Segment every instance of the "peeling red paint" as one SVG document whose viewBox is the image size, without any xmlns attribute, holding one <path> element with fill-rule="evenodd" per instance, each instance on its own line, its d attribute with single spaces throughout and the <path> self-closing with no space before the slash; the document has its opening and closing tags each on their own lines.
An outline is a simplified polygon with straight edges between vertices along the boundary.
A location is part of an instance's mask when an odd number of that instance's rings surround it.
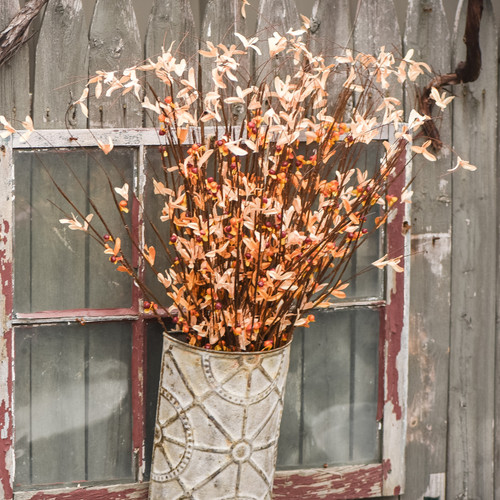
<svg viewBox="0 0 500 500">
<path fill-rule="evenodd" d="M 399 486 L 395 487 L 394 491 L 394 495 L 400 495 L 401 493 L 401 488 L 402 487 Z"/>
<path fill-rule="evenodd" d="M 119 491 L 114 491 L 110 488 L 94 489 L 89 489 L 82 488 L 63 493 L 39 492 L 30 497 L 30 500 L 133 500 L 147 500 L 147 487 L 142 492 L 136 488 L 130 488 Z"/>
<path fill-rule="evenodd" d="M 145 387 L 145 365 L 146 361 L 145 356 L 145 341 L 146 337 L 145 332 L 146 325 L 144 319 L 133 323 L 133 336 L 132 349 L 131 372 L 132 396 L 132 417 L 133 421 L 132 430 L 132 439 L 138 467 L 142 468 L 144 460 L 143 451 L 143 445 L 145 438 L 145 405 L 144 401 Z"/>
<path fill-rule="evenodd" d="M 0 482 L 3 494 L 3 500 L 11 500 L 13 496 L 12 482 L 13 440 L 14 431 L 13 420 L 13 387 L 12 330 L 9 325 L 12 318 L 13 300 L 12 263 L 8 249 L 8 237 L 10 230 L 10 223 L 6 220 L 2 220 L 1 225 L 3 229 L 0 244 L 3 248 L 0 252 L 0 292 L 4 300 L 4 308 L 0 312 L 2 316 L 0 323 L 2 327 L 0 331 L 0 362 L 4 376 L 1 389 L 0 420 Z"/>
<path fill-rule="evenodd" d="M 377 496 L 381 496 L 382 490 L 383 466 L 378 464 L 354 470 L 348 470 L 336 472 L 325 470 L 303 471 L 296 473 L 290 473 L 285 476 L 277 475 L 274 482 L 273 495 L 274 500 L 282 499 L 299 500 L 316 499 L 320 498 L 329 500 L 344 499 L 356 499 Z"/>
<path fill-rule="evenodd" d="M 390 291 L 390 298 L 386 308 L 385 327 L 385 347 L 386 361 L 385 384 L 385 402 L 391 402 L 393 406 L 393 411 L 397 420 L 402 420 L 402 409 L 399 398 L 399 372 L 397 364 L 397 358 L 401 350 L 401 337 L 403 329 L 404 315 L 404 303 L 405 299 L 404 290 L 405 280 L 404 273 L 395 273 L 393 287 Z M 404 214 L 405 210 L 404 203 L 399 202 L 397 206 L 397 213 L 388 228 L 388 252 L 389 258 L 399 257 L 404 251 L 404 235 L 402 230 L 404 221 Z M 390 188 L 396 192 L 400 192 L 404 189 L 405 181 L 404 171 L 406 163 L 406 158 L 404 153 L 399 157 L 398 170 L 402 172 L 394 181 Z"/>
<path fill-rule="evenodd" d="M 383 477 L 386 481 L 392 469 L 391 463 L 390 459 L 387 459 L 383 461 L 382 465 Z"/>
</svg>

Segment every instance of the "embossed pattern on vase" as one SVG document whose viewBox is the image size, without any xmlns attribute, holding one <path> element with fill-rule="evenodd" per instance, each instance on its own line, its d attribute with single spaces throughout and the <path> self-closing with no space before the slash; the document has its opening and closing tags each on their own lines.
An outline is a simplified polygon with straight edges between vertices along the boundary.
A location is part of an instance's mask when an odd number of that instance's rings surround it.
<svg viewBox="0 0 500 500">
<path fill-rule="evenodd" d="M 218 353 L 190 347 L 165 335 L 151 476 L 150 499 L 191 499 L 195 500 L 218 499 L 234 499 L 245 500 L 270 499 L 272 488 L 289 355 L 289 347 L 264 353 Z"/>
</svg>

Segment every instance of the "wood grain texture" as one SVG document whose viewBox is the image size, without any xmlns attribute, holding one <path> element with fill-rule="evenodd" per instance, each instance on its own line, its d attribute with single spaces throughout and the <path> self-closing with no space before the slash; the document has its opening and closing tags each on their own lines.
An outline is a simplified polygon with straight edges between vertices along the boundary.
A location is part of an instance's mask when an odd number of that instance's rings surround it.
<svg viewBox="0 0 500 500">
<path fill-rule="evenodd" d="M 451 152 L 445 147 L 441 151 L 437 162 L 432 164 L 418 157 L 413 158 L 412 169 L 416 177 L 413 187 L 411 229 L 412 234 L 410 331 L 409 348 L 409 378 L 407 452 L 407 477 L 405 494 L 409 498 L 419 498 L 424 495 L 430 480 L 430 474 L 446 471 L 447 392 L 448 386 L 450 318 L 451 224 L 451 174 L 446 172 L 451 166 Z M 404 43 L 404 52 L 414 48 L 414 60 L 425 61 L 437 72 L 448 72 L 451 65 L 451 39 L 442 0 L 411 0 L 408 7 Z M 436 113 L 442 141 L 451 146 L 451 112 Z M 409 86 L 406 98 L 406 116 L 415 104 L 414 88 Z M 418 82 L 422 85 L 427 83 L 428 78 L 420 78 Z"/>
<path fill-rule="evenodd" d="M 285 51 L 278 53 L 271 61 L 269 58 L 269 50 L 267 39 L 272 36 L 274 32 L 284 35 L 289 29 L 298 29 L 301 25 L 296 5 L 294 0 L 260 0 L 258 12 L 257 31 L 258 38 L 263 41 L 259 45 L 263 54 L 255 56 L 255 67 L 258 79 L 260 74 L 264 79 L 266 74 L 275 73 L 281 76 L 294 73 L 294 68 L 290 58 L 288 58 Z"/>
<path fill-rule="evenodd" d="M 316 0 L 312 12 L 311 19 L 310 40 L 312 52 L 324 55 L 326 65 L 335 63 L 335 57 L 343 53 L 345 48 L 352 49 L 353 43 L 353 38 L 352 25 L 349 10 L 349 0 Z M 333 105 L 340 90 L 346 78 L 346 71 L 342 71 L 342 66 L 339 66 L 336 71 L 332 72 L 327 84 L 327 89 L 329 93 L 328 100 L 329 105 Z"/>
<path fill-rule="evenodd" d="M 88 75 L 88 27 L 83 12 L 81 0 L 50 0 L 45 11 L 36 49 L 36 62 L 34 82 L 33 115 L 35 127 L 40 128 L 86 128 L 87 118 L 77 109 L 71 106 L 80 96 L 85 86 Z"/>
<path fill-rule="evenodd" d="M 93 75 L 97 70 L 112 71 L 119 71 L 143 61 L 143 52 L 136 18 L 131 0 L 97 0 L 95 7 L 90 29 L 89 75 Z M 142 125 L 142 106 L 132 92 L 122 98 L 116 91 L 112 98 L 102 98 L 98 100 L 90 98 L 89 115 L 89 125 L 93 127 L 138 127 Z"/>
<path fill-rule="evenodd" d="M 26 44 L 16 53 L 17 54 L 0 68 L 0 115 L 4 115 L 14 126 L 18 126 L 18 120 L 24 120 L 25 116 L 30 113 L 29 82 L 29 65 L 25 63 L 29 60 L 29 50 Z M 3 0 L 0 4 L 0 31 L 6 28 L 12 19 L 20 9 L 19 0 Z"/>
<path fill-rule="evenodd" d="M 477 172 L 458 170 L 453 177 L 453 208 L 451 326 L 447 498 L 494 498 L 494 457 L 495 331 L 495 299 L 496 287 L 494 267 L 496 262 L 497 248 L 495 230 L 497 222 L 496 174 L 497 124 L 497 34 L 491 2 L 486 0 L 480 34 L 483 59 L 481 75 L 478 80 L 466 85 L 455 86 L 454 90 L 458 97 L 454 106 L 453 145 L 458 155 L 477 163 Z M 464 59 L 462 38 L 464 31 L 466 2 L 462 1 L 459 6 L 460 15 L 455 36 L 455 63 Z"/>
<path fill-rule="evenodd" d="M 173 53 L 177 60 L 186 59 L 188 65 L 196 67 L 197 59 L 198 40 L 191 6 L 189 1 L 181 0 L 155 0 L 150 15 L 145 40 L 145 56 L 156 62 L 157 56 L 161 54 L 163 47 L 166 51 L 174 42 Z M 160 99 L 164 97 L 166 92 L 165 85 L 153 75 L 147 75 L 147 81 L 153 88 Z M 145 127 L 157 126 L 145 117 Z"/>
<path fill-rule="evenodd" d="M 217 45 L 221 43 L 228 47 L 232 45 L 241 46 L 241 41 L 233 34 L 237 32 L 246 36 L 246 21 L 241 12 L 241 0 L 209 0 L 204 12 L 201 31 L 201 40 L 200 49 L 207 49 L 206 42 L 209 41 Z M 200 65 L 202 77 L 202 87 L 204 94 L 215 89 L 212 78 L 212 71 L 215 60 L 211 58 L 200 57 Z M 241 122 L 245 112 L 244 106 L 240 104 L 230 105 L 224 105 L 227 115 L 234 124 Z M 241 65 L 239 69 L 240 77 L 242 82 L 246 81 L 250 82 L 251 60 L 252 48 L 249 55 L 238 59 Z"/>
<path fill-rule="evenodd" d="M 393 53 L 396 58 L 402 54 L 402 38 L 394 2 L 393 0 L 376 0 L 378 1 L 362 2 L 358 5 L 362 6 L 356 14 L 354 28 L 354 41 L 353 46 L 355 52 L 362 52 L 377 55 L 380 51 L 381 47 L 385 47 L 385 50 Z M 394 86 L 391 90 L 391 96 L 399 99 L 403 98 L 402 88 L 397 90 Z M 369 99 L 367 105 L 369 106 Z"/>
</svg>

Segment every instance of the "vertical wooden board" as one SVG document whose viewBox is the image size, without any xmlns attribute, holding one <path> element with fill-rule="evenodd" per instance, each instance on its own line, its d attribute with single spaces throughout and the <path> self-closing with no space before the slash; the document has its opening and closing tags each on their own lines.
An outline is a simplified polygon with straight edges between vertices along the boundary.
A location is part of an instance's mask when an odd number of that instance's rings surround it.
<svg viewBox="0 0 500 500">
<path fill-rule="evenodd" d="M 145 56 L 156 62 L 157 56 L 161 55 L 163 47 L 166 51 L 174 42 L 173 49 L 174 57 L 179 61 L 184 58 L 188 63 L 188 67 L 192 66 L 196 67 L 198 40 L 190 2 L 183 0 L 154 0 L 145 37 Z M 164 98 L 166 93 L 165 85 L 154 75 L 150 73 L 147 76 L 147 81 L 154 89 L 160 99 Z M 145 126 L 155 126 L 158 124 L 146 121 Z"/>
<path fill-rule="evenodd" d="M 496 293 L 495 270 L 497 250 L 495 229 L 497 225 L 496 185 L 497 111 L 496 101 L 498 93 L 497 31 L 490 0 L 485 0 L 480 33 L 480 43 L 482 54 L 482 69 L 478 80 L 470 84 L 455 86 L 454 90 L 458 97 L 454 104 L 453 146 L 457 154 L 477 165 L 477 171 L 458 170 L 453 177 L 453 207 L 451 325 L 448 469 L 447 476 L 447 498 L 494 498 L 494 455 L 495 331 Z M 465 59 L 463 37 L 467 2 L 462 1 L 459 6 L 460 15 L 455 36 L 456 46 L 455 64 Z"/>
<path fill-rule="evenodd" d="M 93 75 L 97 70 L 110 71 L 119 71 L 141 62 L 143 58 L 143 52 L 135 14 L 131 0 L 97 0 L 94 11 L 90 29 L 89 75 Z M 132 91 L 123 98 L 117 90 L 111 97 L 89 98 L 89 122 L 91 127 L 140 127 L 142 123 L 142 106 Z"/>
<path fill-rule="evenodd" d="M 267 40 L 276 32 L 283 36 L 288 30 L 300 28 L 301 24 L 296 5 L 294 0 L 260 0 L 258 12 L 257 27 L 256 33 L 260 40 L 259 46 L 263 55 L 256 55 L 255 60 L 255 72 L 263 77 L 270 73 L 276 72 L 283 77 L 288 74 L 294 74 L 295 70 L 292 62 L 285 51 L 279 52 L 271 61 L 269 55 L 269 48 Z"/>
<path fill-rule="evenodd" d="M 354 50 L 368 53 L 377 53 L 383 45 L 387 51 L 391 51 L 397 55 L 401 53 L 401 40 L 400 29 L 394 4 L 394 0 L 378 0 L 371 2 L 361 2 L 359 10 L 356 14 L 354 28 Z"/>
<path fill-rule="evenodd" d="M 71 104 L 80 98 L 88 77 L 88 27 L 85 19 L 81 0 L 50 0 L 46 7 L 36 49 L 35 70 L 33 98 L 33 116 L 35 127 L 39 128 L 86 128 L 87 118 Z"/>
<path fill-rule="evenodd" d="M 408 391 L 407 470 L 412 472 L 407 475 L 405 493 L 412 498 L 419 498 L 424 495 L 430 480 L 430 474 L 444 472 L 446 468 L 446 450 L 449 353 L 451 264 L 451 175 L 445 171 L 451 167 L 451 154 L 448 148 L 451 144 L 451 108 L 447 109 L 444 114 L 437 107 L 434 112 L 445 145 L 436 162 L 431 164 L 419 156 L 413 158 L 412 167 L 415 177 L 411 209 L 412 248 L 410 290 L 409 386 Z M 451 38 L 442 0 L 411 0 L 408 7 L 404 43 L 404 52 L 414 48 L 414 60 L 427 62 L 437 73 L 447 73 L 451 67 Z M 413 84 L 407 88 L 406 104 L 406 117 L 414 105 L 415 98 Z M 421 86 L 427 84 L 428 78 L 420 77 L 418 81 Z"/>
<path fill-rule="evenodd" d="M 351 20 L 348 0 L 316 0 L 312 11 L 311 20 L 310 37 L 312 54 L 322 54 L 327 65 L 335 63 L 335 57 L 343 53 L 345 48 L 352 49 L 353 42 Z M 329 105 L 333 105 L 346 77 L 346 72 L 339 67 L 331 75 L 327 84 L 327 89 L 329 93 L 329 97 L 328 101 Z"/>
<path fill-rule="evenodd" d="M 377 55 L 380 51 L 381 47 L 385 47 L 385 50 L 391 52 L 397 57 L 402 53 L 402 42 L 399 25 L 394 4 L 394 0 L 378 0 L 376 1 L 367 1 L 359 3 L 360 8 L 355 19 L 354 30 L 354 51 Z M 402 100 L 402 89 L 397 89 L 394 85 L 391 90 L 391 96 Z"/>
<path fill-rule="evenodd" d="M 29 77 L 29 50 L 27 44 L 16 53 L 12 59 L 0 68 L 0 115 L 4 115 L 15 127 L 20 126 L 18 122 L 24 120 L 25 116 L 30 114 Z M 3 31 L 20 9 L 19 0 L 2 0 L 0 3 L 0 31 Z"/>
<path fill-rule="evenodd" d="M 198 46 L 198 40 L 190 1 L 182 0 L 154 0 L 148 23 L 145 39 L 145 56 L 154 60 L 156 56 L 161 55 L 162 47 L 168 49 L 174 41 L 174 50 L 175 54 L 179 59 L 184 58 L 190 65 L 196 63 L 196 54 Z"/>
<path fill-rule="evenodd" d="M 34 484 L 65 482 L 85 479 L 85 336 L 74 327 L 60 326 L 50 327 L 39 327 L 32 341 L 31 374 L 32 391 L 31 395 L 32 461 L 32 479 Z"/>
<path fill-rule="evenodd" d="M 242 1 L 238 0 L 208 0 L 204 13 L 201 31 L 201 38 L 200 49 L 207 50 L 206 42 L 209 41 L 216 45 L 223 43 L 227 48 L 233 44 L 242 48 L 240 40 L 233 34 L 236 32 L 247 36 L 246 21 L 241 12 Z M 201 83 L 204 95 L 209 91 L 218 90 L 222 93 L 227 92 L 233 92 L 235 90 L 221 91 L 215 87 L 212 78 L 212 70 L 215 66 L 215 58 L 200 57 L 200 65 L 202 77 Z M 238 71 L 238 76 L 242 86 L 246 88 L 245 82 L 251 79 L 250 70 L 251 66 L 250 59 L 254 49 L 248 49 L 248 56 L 237 56 L 237 62 L 241 65 Z M 239 104 L 225 105 L 230 111 L 228 115 L 234 124 L 240 122 L 245 111 L 243 105 Z"/>
<path fill-rule="evenodd" d="M 132 462 L 131 458 L 132 440 L 131 417 L 130 368 L 131 352 L 131 328 L 129 324 L 107 323 L 92 326 L 89 333 L 88 376 L 88 417 L 87 421 L 88 431 L 88 480 L 104 480 L 132 478 Z"/>
<path fill-rule="evenodd" d="M 452 157 L 450 152 L 451 140 L 451 105 L 444 112 L 434 106 L 433 114 L 444 146 L 439 155 L 437 162 L 431 164 L 419 155 L 413 159 L 412 166 L 416 179 L 413 190 L 415 194 L 412 199 L 412 234 L 431 233 L 446 233 L 450 232 L 451 206 L 451 175 L 446 172 L 451 167 Z M 404 52 L 414 49 L 413 60 L 427 62 L 436 73 L 446 73 L 452 70 L 451 63 L 451 38 L 442 0 L 411 0 L 409 4 L 406 23 L 406 32 L 404 38 Z M 405 105 L 406 117 L 416 105 L 415 87 L 410 83 L 406 88 Z M 427 84 L 431 76 L 420 76 L 416 82 L 420 88 Z"/>
</svg>

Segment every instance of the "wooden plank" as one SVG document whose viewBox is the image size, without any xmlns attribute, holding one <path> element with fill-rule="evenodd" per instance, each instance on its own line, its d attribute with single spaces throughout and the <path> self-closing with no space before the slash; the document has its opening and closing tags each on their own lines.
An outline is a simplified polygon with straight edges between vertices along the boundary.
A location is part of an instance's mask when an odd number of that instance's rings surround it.
<svg viewBox="0 0 500 500">
<path fill-rule="evenodd" d="M 267 39 L 271 37 L 275 31 L 283 35 L 290 29 L 298 29 L 301 25 L 296 5 L 294 0 L 260 0 L 258 12 L 257 29 L 257 35 L 261 41 L 259 44 L 263 55 L 256 55 L 255 60 L 255 71 L 264 77 L 271 72 L 278 72 L 282 77 L 287 74 L 294 74 L 294 68 L 292 62 L 284 51 L 274 56 L 270 63 Z"/>
<path fill-rule="evenodd" d="M 36 53 L 33 102 L 33 118 L 36 128 L 85 128 L 87 120 L 81 111 L 70 105 L 80 97 L 88 76 L 88 27 L 85 19 L 81 0 L 50 0 L 46 8 L 37 44 Z"/>
<path fill-rule="evenodd" d="M 200 49 L 206 49 L 206 42 L 209 41 L 217 45 L 221 43 L 228 47 L 232 45 L 241 46 L 241 41 L 233 34 L 236 32 L 246 35 L 245 19 L 242 17 L 240 0 L 209 0 L 204 12 L 201 33 L 201 40 Z M 215 60 L 212 58 L 200 57 L 200 64 L 202 75 L 202 88 L 204 93 L 215 89 L 212 78 L 212 71 Z M 230 105 L 225 107 L 231 111 L 228 114 L 234 124 L 240 122 L 244 115 L 245 109 L 241 104 Z M 251 63 L 250 65 L 250 56 L 238 56 L 238 62 L 242 65 L 239 72 L 244 86 L 245 72 L 249 79 Z M 251 48 L 248 52 L 253 52 Z"/>
<path fill-rule="evenodd" d="M 145 483 L 138 484 L 136 483 L 130 484 L 125 484 L 105 486 L 67 488 L 50 489 L 50 499 L 54 500 L 147 500 L 149 484 Z M 14 493 L 14 500 L 47 500 L 47 494 L 42 492 L 31 491 L 19 492 Z"/>
<path fill-rule="evenodd" d="M 451 176 L 445 171 L 451 167 L 452 155 L 445 146 L 435 163 L 430 164 L 418 156 L 413 159 L 412 166 L 416 179 L 413 185 L 411 228 L 412 233 L 410 334 L 409 343 L 409 376 L 407 450 L 407 476 L 405 493 L 411 498 L 420 498 L 425 494 L 431 475 L 446 471 L 446 453 L 449 353 L 451 265 Z M 404 43 L 404 54 L 410 49 L 415 49 L 413 60 L 428 62 L 436 72 L 448 72 L 451 65 L 451 38 L 442 0 L 411 0 L 408 7 Z M 444 145 L 451 146 L 451 109 L 444 113 L 434 112 L 439 118 L 438 124 Z M 415 102 L 414 90 L 410 88 L 406 100 L 406 116 Z M 420 78 L 419 82 L 426 84 L 428 80 Z"/>
<path fill-rule="evenodd" d="M 0 68 L 0 115 L 4 115 L 14 126 L 18 126 L 18 121 L 22 121 L 30 112 L 29 79 L 29 66 L 26 61 L 29 61 L 29 50 L 27 45 L 24 45 L 12 59 Z M 4 30 L 20 8 L 19 0 L 2 0 L 0 3 L 0 31 Z"/>
<path fill-rule="evenodd" d="M 385 50 L 393 53 L 397 57 L 402 51 L 402 40 L 398 21 L 397 14 L 393 0 L 376 0 L 378 1 L 363 2 L 357 3 L 360 7 L 356 15 L 354 25 L 354 51 L 361 52 L 377 55 L 380 51 L 381 47 L 385 47 Z M 397 91 L 394 86 L 391 90 L 391 96 L 402 100 L 402 89 Z"/>
<path fill-rule="evenodd" d="M 97 0 L 90 28 L 89 74 L 93 75 L 97 70 L 112 71 L 121 70 L 141 62 L 143 58 L 143 52 L 135 14 L 131 0 Z M 91 127 L 137 127 L 142 125 L 142 106 L 132 92 L 122 97 L 116 92 L 110 98 L 103 97 L 99 99 L 89 98 L 89 122 Z"/>
<path fill-rule="evenodd" d="M 495 256 L 497 252 L 495 227 L 497 227 L 496 168 L 497 130 L 498 62 L 497 34 L 491 2 L 485 0 L 480 33 L 480 43 L 482 55 L 482 68 L 478 80 L 470 84 L 455 86 L 454 90 L 458 97 L 454 104 L 453 144 L 457 154 L 477 165 L 477 171 L 458 170 L 453 176 L 453 198 L 452 273 L 450 369 L 447 498 L 494 498 L 494 428 L 496 300 Z M 455 64 L 465 59 L 465 47 L 462 41 L 467 3 L 462 0 L 459 5 L 460 16 L 455 35 Z"/>
<path fill-rule="evenodd" d="M 345 47 L 352 49 L 353 42 L 351 20 L 348 0 L 316 0 L 312 10 L 310 31 L 311 47 L 313 54 L 323 54 L 326 65 L 335 63 L 335 57 L 343 53 Z M 335 71 L 329 79 L 327 86 L 329 93 L 329 97 L 328 101 L 329 105 L 333 105 L 346 77 L 345 72 L 337 73 Z"/>
<path fill-rule="evenodd" d="M 177 60 L 186 59 L 188 66 L 196 66 L 198 42 L 190 1 L 180 0 L 154 0 L 145 37 L 145 56 L 155 61 L 157 56 L 161 54 L 162 48 L 168 49 L 174 41 L 173 53 Z M 165 85 L 153 75 L 147 75 L 147 82 L 152 85 L 159 98 L 165 97 Z M 151 124 L 146 121 L 145 126 L 157 126 L 156 122 Z"/>
</svg>

